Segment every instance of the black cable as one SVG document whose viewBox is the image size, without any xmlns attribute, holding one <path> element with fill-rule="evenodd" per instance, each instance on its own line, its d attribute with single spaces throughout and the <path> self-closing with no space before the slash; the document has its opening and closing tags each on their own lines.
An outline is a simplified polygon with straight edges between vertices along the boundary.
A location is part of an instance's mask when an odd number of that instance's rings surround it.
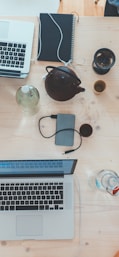
<svg viewBox="0 0 119 257">
<path fill-rule="evenodd" d="M 75 129 L 69 128 L 62 129 L 55 132 L 51 135 L 49 136 L 44 135 L 41 130 L 41 120 L 43 120 L 45 118 L 50 118 L 57 119 L 57 115 L 51 115 L 47 116 L 43 116 L 39 119 L 38 124 L 39 131 L 42 136 L 43 137 L 47 139 L 54 137 L 55 135 L 61 132 L 66 131 L 73 131 L 77 133 L 78 133 L 78 134 L 80 137 L 80 144 L 76 148 L 65 151 L 64 153 L 67 154 L 79 149 L 82 143 L 82 137 L 79 131 Z"/>
</svg>

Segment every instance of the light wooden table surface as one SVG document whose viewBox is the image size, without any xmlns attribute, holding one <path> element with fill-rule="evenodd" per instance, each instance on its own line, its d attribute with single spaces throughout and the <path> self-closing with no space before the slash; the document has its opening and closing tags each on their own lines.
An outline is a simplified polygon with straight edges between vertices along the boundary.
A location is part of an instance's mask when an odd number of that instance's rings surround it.
<svg viewBox="0 0 119 257">
<path fill-rule="evenodd" d="M 98 0 L 100 1 L 96 4 L 95 5 L 95 0 L 69 0 L 71 1 L 67 0 L 61 0 L 60 8 L 59 11 L 64 13 L 69 13 L 76 12 L 81 16 L 104 16 L 104 9 L 106 0 Z"/>
<path fill-rule="evenodd" d="M 76 115 L 76 130 L 84 123 L 88 123 L 92 125 L 93 129 L 93 133 L 91 137 L 83 139 L 83 144 L 79 150 L 66 156 L 66 158 L 79 158 L 74 177 L 75 181 L 75 236 L 73 240 L 65 241 L 0 241 L 0 256 L 3 257 L 62 257 L 86 257 L 113 257 L 119 249 L 119 196 L 111 196 L 110 194 L 96 190 L 91 183 L 91 178 L 100 170 L 105 168 L 114 170 L 119 173 L 119 48 L 119 35 L 118 18 L 88 17 L 80 17 L 75 30 L 73 69 L 82 82 L 81 86 L 86 88 L 86 92 L 78 94 L 70 100 L 65 102 L 57 102 L 50 98 L 46 93 L 42 76 L 46 74 L 45 66 L 52 64 L 48 62 L 32 62 L 29 76 L 24 80 L 16 79 L 0 78 L 0 142 L 1 146 L 0 155 L 0 159 L 44 158 L 51 157 L 58 158 L 65 157 L 61 154 L 67 148 L 54 145 L 54 138 L 50 139 L 43 139 L 39 133 L 38 126 L 38 120 L 41 116 L 62 113 L 72 113 Z M 25 84 L 30 84 L 36 86 L 40 93 L 40 101 L 39 112 L 33 116 L 26 116 L 17 104 L 15 99 L 16 91 L 20 86 Z M 102 76 L 95 73 L 92 68 L 92 62 L 95 51 L 103 47 L 107 47 L 114 51 L 116 58 L 116 62 L 108 74 Z M 93 84 L 97 79 L 102 79 L 106 82 L 107 88 L 103 94 L 98 96 L 93 93 Z M 35 22 L 36 29 L 35 30 L 34 45 L 32 57 L 35 58 L 37 50 L 37 18 L 28 18 Z M 46 132 L 50 133 L 55 130 L 55 121 L 44 122 L 43 127 Z M 75 134 L 75 147 L 79 139 Z M 52 63 L 56 66 L 61 65 L 58 63 Z"/>
</svg>

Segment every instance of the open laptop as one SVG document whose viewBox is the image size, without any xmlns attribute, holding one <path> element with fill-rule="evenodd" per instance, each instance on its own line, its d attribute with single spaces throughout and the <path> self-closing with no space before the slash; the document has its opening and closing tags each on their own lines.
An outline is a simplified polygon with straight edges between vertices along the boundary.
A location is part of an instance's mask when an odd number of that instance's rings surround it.
<svg viewBox="0 0 119 257">
<path fill-rule="evenodd" d="M 0 16 L 20 16 L 39 16 L 39 12 L 41 12 L 56 13 L 58 10 L 60 2 L 59 0 L 4 0 L 0 0 Z"/>
<path fill-rule="evenodd" d="M 0 160 L 0 240 L 10 240 L 37 239 L 41 240 L 70 239 L 74 238 L 74 200 L 73 175 L 77 161 L 76 159 L 64 159 L 60 160 Z"/>
<path fill-rule="evenodd" d="M 34 30 L 34 23 L 30 22 L 13 20 L 0 20 L 0 76 L 5 77 L 25 78 L 28 74 L 30 69 L 30 63 L 32 50 L 32 46 Z"/>
</svg>

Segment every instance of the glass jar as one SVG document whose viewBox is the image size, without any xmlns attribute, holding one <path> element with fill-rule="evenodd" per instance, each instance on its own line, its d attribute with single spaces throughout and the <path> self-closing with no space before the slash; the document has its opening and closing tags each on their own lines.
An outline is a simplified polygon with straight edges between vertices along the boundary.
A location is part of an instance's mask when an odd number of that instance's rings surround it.
<svg viewBox="0 0 119 257">
<path fill-rule="evenodd" d="M 17 90 L 16 95 L 16 100 L 18 104 L 22 107 L 24 112 L 31 114 L 35 114 L 38 110 L 38 105 L 40 97 L 40 95 L 38 89 L 31 85 L 26 85 L 22 86 Z"/>
</svg>

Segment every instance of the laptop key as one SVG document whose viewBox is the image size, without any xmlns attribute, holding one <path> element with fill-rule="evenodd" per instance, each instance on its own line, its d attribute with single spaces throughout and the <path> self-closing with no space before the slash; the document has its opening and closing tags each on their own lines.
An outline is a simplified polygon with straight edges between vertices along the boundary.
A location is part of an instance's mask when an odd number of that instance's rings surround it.
<svg viewBox="0 0 119 257">
<path fill-rule="evenodd" d="M 49 205 L 46 205 L 45 208 L 45 210 L 49 210 Z"/>
<path fill-rule="evenodd" d="M 40 210 L 44 210 L 44 206 L 42 204 L 39 208 Z"/>
<path fill-rule="evenodd" d="M 4 206 L 0 206 L 0 210 L 3 211 L 4 211 Z"/>
<path fill-rule="evenodd" d="M 15 206 L 10 206 L 10 210 L 15 210 Z"/>
<path fill-rule="evenodd" d="M 5 46 L 8 44 L 5 42 L 0 42 L 0 45 Z"/>
<path fill-rule="evenodd" d="M 57 204 L 55 205 L 59 204 L 63 204 L 63 200 L 54 200 L 54 204 Z"/>
<path fill-rule="evenodd" d="M 31 205 L 33 206 L 26 205 L 22 206 L 18 205 L 17 207 L 16 205 L 16 210 L 38 210 L 38 206 L 36 205 Z"/>
</svg>

